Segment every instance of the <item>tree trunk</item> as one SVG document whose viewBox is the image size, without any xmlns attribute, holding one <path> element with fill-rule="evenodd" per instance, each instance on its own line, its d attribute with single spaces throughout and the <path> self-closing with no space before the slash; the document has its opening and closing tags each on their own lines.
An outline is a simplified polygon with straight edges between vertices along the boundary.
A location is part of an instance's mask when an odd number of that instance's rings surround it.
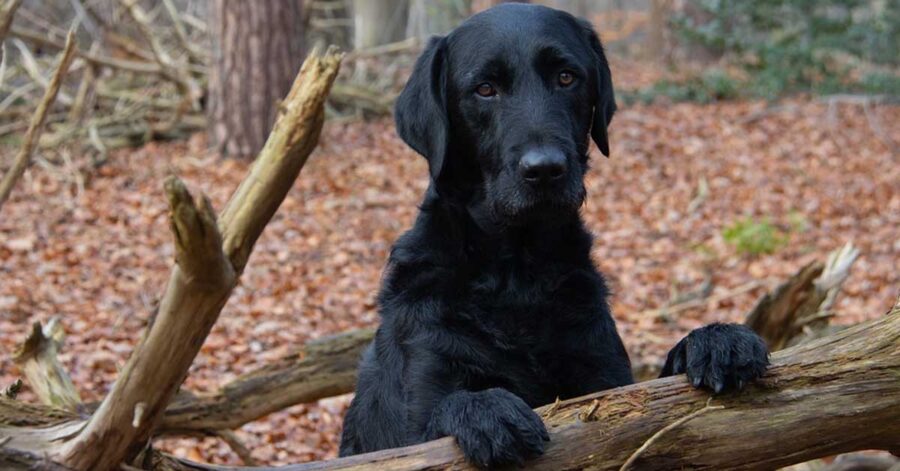
<svg viewBox="0 0 900 471">
<path fill-rule="evenodd" d="M 409 6 L 409 0 L 353 0 L 354 33 L 354 47 L 358 50 L 398 41 L 404 39 Z"/>
<path fill-rule="evenodd" d="M 274 122 L 279 103 L 288 91 L 304 57 L 303 38 L 303 0 L 215 0 L 210 24 L 213 40 L 213 50 L 208 87 L 210 136 L 213 146 L 224 155 L 249 158 L 256 155 L 262 148 Z"/>
<path fill-rule="evenodd" d="M 670 40 L 669 36 L 670 30 L 668 22 L 672 13 L 672 0 L 652 0 L 650 5 L 647 42 L 647 55 L 651 58 L 665 64 L 669 63 L 670 44 Z"/>
</svg>

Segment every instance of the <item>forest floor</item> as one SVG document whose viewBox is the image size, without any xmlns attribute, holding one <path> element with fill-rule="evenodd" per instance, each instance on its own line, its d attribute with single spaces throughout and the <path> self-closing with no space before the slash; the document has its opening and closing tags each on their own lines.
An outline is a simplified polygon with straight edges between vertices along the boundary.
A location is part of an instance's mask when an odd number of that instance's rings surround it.
<svg viewBox="0 0 900 471">
<path fill-rule="evenodd" d="M 740 321 L 764 290 L 850 240 L 862 251 L 836 307 L 838 323 L 854 323 L 886 313 L 900 292 L 900 106 L 859 106 L 798 97 L 769 108 L 762 102 L 634 105 L 620 108 L 610 129 L 612 156 L 607 160 L 594 150 L 583 214 L 597 241 L 592 255 L 613 286 L 612 307 L 632 359 L 660 363 L 666 350 L 691 329 L 712 321 Z M 20 374 L 9 358 L 33 322 L 60 316 L 68 335 L 62 358 L 85 401 L 99 400 L 108 390 L 154 310 L 174 260 L 162 182 L 173 173 L 209 195 L 219 209 L 247 172 L 247 163 L 221 160 L 207 152 L 203 136 L 185 142 L 158 144 L 113 153 L 106 165 L 90 171 L 86 159 L 42 163 L 31 168 L 0 213 L 0 383 L 9 384 Z M 206 392 L 244 372 L 280 356 L 308 339 L 377 323 L 375 295 L 391 242 L 411 224 L 427 180 L 426 164 L 397 138 L 390 119 L 326 124 L 321 143 L 256 248 L 242 280 L 191 369 L 186 387 Z M 242 427 L 237 433 L 260 463 L 279 464 L 335 457 L 342 417 L 349 395 L 287 409 Z M 190 459 L 239 464 L 227 445 L 211 439 L 163 439 L 160 446 Z M 705 287 L 712 286 L 700 307 L 669 314 L 657 310 Z M 773 253 L 747 253 L 731 242 L 761 231 L 765 248 Z M 7 168 L 13 150 L 0 153 L 0 168 Z M 745 236 L 725 235 L 743 220 Z"/>
</svg>

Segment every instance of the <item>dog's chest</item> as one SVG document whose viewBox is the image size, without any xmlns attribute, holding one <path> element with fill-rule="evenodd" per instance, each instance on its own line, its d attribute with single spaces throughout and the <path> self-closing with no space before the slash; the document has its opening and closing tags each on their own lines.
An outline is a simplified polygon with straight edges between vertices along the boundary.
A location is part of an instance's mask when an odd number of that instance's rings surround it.
<svg viewBox="0 0 900 471">
<path fill-rule="evenodd" d="M 565 354 L 569 348 L 564 339 L 590 315 L 577 307 L 591 294 L 584 292 L 586 288 L 571 286 L 579 283 L 579 277 L 528 271 L 524 272 L 510 270 L 505 272 L 487 271 L 474 279 L 468 291 L 466 311 L 471 315 L 472 328 L 477 329 L 479 349 L 494 360 L 481 366 L 481 371 L 472 377 L 474 388 L 504 387 L 521 396 L 530 404 L 540 404 L 553 400 L 559 393 L 560 376 L 566 375 Z"/>
</svg>

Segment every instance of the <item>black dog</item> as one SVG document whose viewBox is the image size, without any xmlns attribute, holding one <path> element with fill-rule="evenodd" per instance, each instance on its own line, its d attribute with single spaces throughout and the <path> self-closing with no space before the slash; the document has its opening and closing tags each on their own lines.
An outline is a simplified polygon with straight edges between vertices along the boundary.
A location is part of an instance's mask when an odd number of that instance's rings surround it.
<svg viewBox="0 0 900 471">
<path fill-rule="evenodd" d="M 473 16 L 447 36 L 430 41 L 395 107 L 399 136 L 428 160 L 432 180 L 414 227 L 399 239 L 391 253 L 380 296 L 382 324 L 360 365 L 357 393 L 344 420 L 341 456 L 412 444 L 444 436 L 455 436 L 468 459 L 481 466 L 515 463 L 542 453 L 548 435 L 541 420 L 531 409 L 553 401 L 633 383 L 630 363 L 607 306 L 608 287 L 590 259 L 591 239 L 578 214 L 585 197 L 583 177 L 588 165 L 589 134 L 605 156 L 609 154 L 607 127 L 616 108 L 609 68 L 599 40 L 590 25 L 563 12 L 526 4 L 505 4 Z M 693 384 L 714 390 L 737 389 L 763 373 L 768 362 L 765 343 L 745 326 L 716 324 L 693 331 L 669 353 L 663 375 L 686 373 Z"/>
</svg>

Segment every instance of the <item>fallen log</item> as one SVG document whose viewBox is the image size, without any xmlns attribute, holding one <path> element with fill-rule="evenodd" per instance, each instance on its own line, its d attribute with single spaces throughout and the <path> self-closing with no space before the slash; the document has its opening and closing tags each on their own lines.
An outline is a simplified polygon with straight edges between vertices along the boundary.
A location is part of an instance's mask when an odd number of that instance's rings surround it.
<svg viewBox="0 0 900 471">
<path fill-rule="evenodd" d="M 683 375 L 640 383 L 539 408 L 552 437 L 544 456 L 527 464 L 529 469 L 542 470 L 578 469 L 619 470 L 631 459 L 631 469 L 650 470 L 695 469 L 767 470 L 826 456 L 864 449 L 881 449 L 900 454 L 900 340 L 900 302 L 883 318 L 857 325 L 836 334 L 772 354 L 772 366 L 763 378 L 740 393 L 709 397 L 709 393 L 691 388 Z M 398 471 L 475 469 L 465 461 L 453 438 L 445 438 L 428 443 L 323 462 L 281 467 L 279 471 L 350 470 Z M 219 471 L 224 467 L 180 461 L 181 469 Z M 240 468 L 247 471 L 273 468 Z"/>
<path fill-rule="evenodd" d="M 314 402 L 319 399 L 351 392 L 355 386 L 357 365 L 362 352 L 374 336 L 374 329 L 361 329 L 307 343 L 303 349 L 234 380 L 215 393 L 203 396 L 184 394 L 176 398 L 166 411 L 159 433 L 175 433 L 208 430 L 232 429 L 269 414 L 300 403 Z"/>
</svg>

